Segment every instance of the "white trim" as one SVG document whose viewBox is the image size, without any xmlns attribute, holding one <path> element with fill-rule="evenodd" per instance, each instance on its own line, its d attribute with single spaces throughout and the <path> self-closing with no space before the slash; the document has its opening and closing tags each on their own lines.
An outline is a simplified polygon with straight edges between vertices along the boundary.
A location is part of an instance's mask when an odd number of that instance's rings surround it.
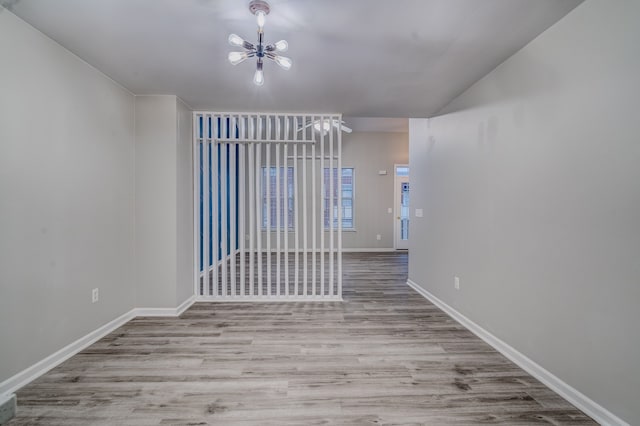
<svg viewBox="0 0 640 426">
<path fill-rule="evenodd" d="M 192 223 L 193 235 L 193 251 L 194 255 L 193 260 L 193 278 L 194 294 L 200 293 L 200 277 L 204 274 L 200 275 L 200 255 L 199 251 L 200 235 L 199 223 L 200 205 L 199 177 L 200 171 L 200 162 L 198 161 L 200 156 L 199 127 L 196 117 L 192 114 L 192 134 L 193 138 L 192 145 L 192 169 L 193 173 L 192 177 L 193 213 Z"/>
<path fill-rule="evenodd" d="M 17 397 L 13 392 L 8 394 L 0 394 L 0 424 L 4 425 L 6 423 L 14 417 L 15 417 L 17 410 Z"/>
<path fill-rule="evenodd" d="M 393 242 L 395 250 L 408 250 L 409 245 L 409 241 L 407 239 L 407 246 L 399 248 L 398 245 L 398 232 L 401 225 L 397 221 L 400 214 L 399 207 L 401 195 L 398 190 L 398 183 L 406 178 L 407 182 L 409 183 L 410 176 L 398 176 L 397 171 L 397 167 L 405 167 L 409 168 L 409 164 L 394 164 L 394 186 L 393 197 L 394 201 L 393 214 Z M 410 220 L 410 209 L 409 207 L 409 222 Z"/>
<path fill-rule="evenodd" d="M 6 393 L 8 394 L 0 394 L 0 407 L 15 397 L 15 394 L 11 393 Z"/>
<path fill-rule="evenodd" d="M 405 249 L 396 249 L 392 247 L 384 247 L 380 248 L 343 248 L 341 252 L 387 252 L 408 251 Z M 328 247 L 323 250 L 319 249 L 315 249 L 317 253 L 323 252 L 326 253 L 330 252 Z M 286 251 L 289 253 L 296 253 L 295 248 L 290 248 Z M 271 249 L 271 253 L 276 253 L 279 252 L 275 249 Z M 296 251 L 299 253 L 303 253 L 302 248 Z M 262 253 L 266 253 L 267 250 L 263 248 Z M 253 252 L 257 252 L 257 249 L 254 249 Z M 202 272 L 199 274 L 202 275 Z"/>
<path fill-rule="evenodd" d="M 194 114 L 203 115 L 201 114 L 220 115 L 234 115 L 257 116 L 261 116 L 269 113 L 260 112 L 240 111 L 220 111 L 198 110 L 193 110 Z M 297 112 L 289 111 L 282 111 L 277 113 L 280 115 L 295 116 L 297 117 L 310 118 L 314 119 L 316 116 L 321 115 L 331 116 L 332 115 L 339 116 L 342 114 L 334 113 L 310 113 L 302 114 Z M 300 124 L 306 124 L 305 122 Z"/>
<path fill-rule="evenodd" d="M 135 313 L 135 317 L 144 317 L 148 316 L 157 317 L 178 317 L 192 305 L 196 301 L 196 297 L 197 296 L 193 295 L 186 300 L 176 308 L 136 308 L 132 311 Z"/>
<path fill-rule="evenodd" d="M 187 310 L 196 301 L 196 296 L 192 295 L 176 308 L 175 309 L 176 312 L 175 316 L 179 316 Z"/>
<path fill-rule="evenodd" d="M 391 247 L 389 248 L 344 248 L 342 249 L 343 253 L 352 253 L 365 252 L 363 253 L 370 252 L 394 252 L 398 251 L 395 248 Z"/>
<path fill-rule="evenodd" d="M 214 138 L 214 142 L 220 144 L 241 144 L 262 143 L 285 144 L 315 144 L 316 142 L 314 139 L 310 140 L 280 139 L 265 139 L 257 140 L 245 138 Z"/>
<path fill-rule="evenodd" d="M 327 301 L 336 302 L 342 302 L 344 301 L 342 297 L 334 295 L 328 296 L 297 296 L 293 295 L 287 296 L 278 296 L 274 295 L 268 296 L 247 296 L 243 297 L 239 296 L 216 297 L 206 296 L 199 296 L 196 298 L 196 302 L 213 302 L 217 303 L 246 302 L 288 302 L 286 303 L 295 302 L 323 302 Z"/>
<path fill-rule="evenodd" d="M 4 381 L 0 385 L 0 394 L 13 393 L 71 357 L 102 338 L 129 321 L 136 316 L 135 309 L 132 310 L 122 315 L 75 341 Z"/>
<path fill-rule="evenodd" d="M 196 296 L 194 294 L 176 308 L 135 308 L 82 337 L 20 372 L 0 383 L 0 400 L 8 396 L 5 394 L 11 394 L 34 380 L 104 337 L 136 317 L 147 316 L 167 316 L 176 317 L 180 315 L 190 307 L 196 300 Z"/>
<path fill-rule="evenodd" d="M 286 284 L 289 280 L 288 273 L 289 269 L 285 268 L 283 277 L 282 258 L 283 254 L 286 262 L 292 252 L 298 261 L 301 253 L 304 260 L 303 265 L 296 264 L 300 268 L 295 268 L 294 281 L 299 279 L 299 270 L 302 270 L 303 280 L 303 295 L 314 296 L 322 298 L 324 293 L 322 284 L 320 294 L 316 294 L 315 289 L 316 274 L 313 272 L 316 268 L 315 256 L 319 251 L 321 265 L 324 257 L 324 247 L 321 243 L 320 251 L 316 246 L 316 238 L 319 233 L 321 240 L 325 237 L 322 227 L 318 230 L 314 230 L 311 236 L 311 246 L 309 246 L 309 228 L 303 225 L 302 247 L 298 247 L 300 243 L 299 220 L 307 225 L 308 215 L 308 209 L 306 193 L 309 189 L 306 180 L 310 178 L 307 173 L 307 144 L 312 148 L 312 184 L 317 178 L 315 171 L 317 160 L 324 163 L 324 144 L 328 141 L 323 131 L 317 140 L 314 135 L 313 129 L 308 122 L 316 120 L 320 117 L 316 114 L 306 114 L 242 113 L 193 111 L 195 127 L 194 139 L 197 146 L 202 141 L 206 144 L 220 145 L 227 148 L 232 144 L 240 144 L 240 148 L 246 144 L 256 151 L 256 161 L 254 165 L 256 172 L 254 188 L 253 181 L 249 183 L 249 193 L 253 187 L 257 195 L 255 208 L 249 211 L 258 213 L 258 207 L 264 205 L 263 203 L 273 198 L 280 200 L 290 198 L 281 196 L 282 187 L 279 183 L 273 190 L 274 194 L 268 193 L 272 185 L 266 185 L 266 194 L 256 192 L 266 182 L 263 176 L 275 166 L 276 182 L 288 181 L 289 167 L 289 151 L 284 152 L 281 158 L 281 147 L 286 147 L 291 144 L 294 150 L 294 159 L 302 158 L 302 161 L 293 161 L 294 170 L 302 169 L 302 186 L 298 179 L 294 178 L 295 191 L 302 189 L 303 194 L 294 194 L 296 222 L 292 228 L 288 222 L 285 227 L 281 227 L 281 219 L 282 205 L 278 202 L 275 210 L 267 209 L 266 226 L 262 226 L 265 218 L 260 217 L 256 221 L 256 247 L 250 243 L 249 251 L 250 257 L 254 257 L 253 248 L 258 250 L 257 263 L 261 263 L 261 252 L 266 253 L 267 260 L 266 265 L 267 272 L 266 277 L 268 292 L 263 295 L 264 288 L 262 284 L 262 266 L 258 265 L 257 273 L 259 283 L 257 296 L 288 296 L 289 286 L 285 286 L 283 293 L 282 280 Z M 226 274 L 227 249 L 225 245 L 228 239 L 223 236 L 222 240 L 223 244 L 222 283 L 230 281 L 232 294 L 224 294 L 227 288 L 227 284 L 222 286 L 222 294 L 220 295 L 215 292 L 200 291 L 196 284 L 196 295 L 205 297 L 212 296 L 221 296 L 223 300 L 228 300 L 240 295 L 242 300 L 248 300 L 245 296 L 246 289 L 242 290 L 241 294 L 235 295 L 236 283 L 235 269 L 233 265 L 235 257 L 231 258 L 231 272 L 227 278 Z M 222 173 L 220 178 L 221 184 L 220 193 L 225 194 L 228 186 L 230 193 L 240 193 L 240 209 L 245 195 L 242 191 L 245 186 L 235 181 L 234 165 L 235 151 L 231 150 L 229 164 L 225 163 L 226 155 L 221 158 L 221 170 L 230 170 L 228 174 Z M 342 235 L 338 234 L 337 241 L 338 245 L 334 244 L 336 227 L 332 220 L 330 228 L 326 230 L 331 241 L 327 251 L 329 255 L 329 283 L 331 290 L 329 295 L 333 295 L 333 282 L 335 278 L 333 272 L 337 255 L 337 262 L 341 261 L 341 249 Z M 223 214 L 221 228 L 224 235 L 228 231 L 234 241 L 235 227 L 225 222 L 229 217 L 234 220 L 237 218 L 241 225 L 245 222 L 245 214 L 233 215 L 235 204 L 231 202 L 231 207 L 225 204 L 228 197 L 222 196 L 221 210 L 226 212 L 228 208 L 232 211 L 230 215 Z M 341 132 L 334 126 L 328 135 L 330 167 L 333 171 L 337 160 L 340 167 L 341 152 L 339 148 L 334 156 L 334 136 L 340 149 L 341 145 Z M 222 132 L 214 131 L 210 138 L 206 128 L 202 138 L 199 137 L 198 129 L 200 117 L 205 117 L 205 129 L 207 125 L 207 117 L 213 117 L 213 127 L 222 129 Z M 207 232 L 208 226 L 205 226 L 204 232 L 194 230 L 194 247 L 199 248 L 200 234 L 204 235 L 205 241 L 209 241 L 211 233 Z M 308 257 L 311 253 L 312 260 L 312 294 L 308 295 Z M 275 255 L 276 294 L 271 294 L 272 272 L 272 264 L 271 259 Z M 207 289 L 208 268 L 201 274 L 195 261 L 196 275 L 201 276 Z M 252 128 L 248 136 L 244 127 L 245 119 L 250 128 L 256 124 L 258 128 L 254 136 Z M 314 195 L 311 215 L 312 223 L 316 218 L 316 198 Z M 295 251 L 291 251 L 288 245 L 290 233 L 293 233 Z M 336 122 L 342 118 L 340 114 L 332 114 L 326 117 Z M 160 309 L 151 311 L 152 314 L 159 315 L 171 314 L 166 311 Z M 315 145 L 320 143 L 321 154 L 319 158 L 315 155 Z M 264 149 L 265 157 L 264 162 L 259 161 L 261 149 Z M 205 259 L 209 259 L 206 253 L 207 244 L 205 244 L 203 251 Z M 300 200 L 303 204 L 302 215 L 298 209 Z M 302 157 L 298 157 L 298 145 L 301 145 Z M 198 224 L 200 213 L 197 208 L 198 214 L 193 216 Z M 342 279 L 341 274 L 337 279 L 339 290 Z M 321 281 L 324 281 L 324 270 L 321 266 Z M 317 189 L 315 183 L 310 189 L 315 193 Z M 193 175 L 196 182 L 200 179 L 197 173 Z M 194 200 L 200 196 L 197 190 L 194 194 Z M 205 206 L 209 204 L 206 200 L 208 191 L 205 192 Z M 263 236 L 265 241 L 264 251 L 261 241 Z M 337 226 L 338 232 L 341 230 L 342 222 Z M 286 238 L 284 248 L 282 244 L 282 237 Z M 241 255 L 241 263 L 244 263 L 245 257 Z M 241 275 L 244 275 L 245 268 L 241 268 Z M 241 237 L 243 243 L 245 236 L 243 231 Z M 288 190 L 289 185 L 285 185 L 285 194 Z M 338 181 L 330 179 L 332 185 Z M 302 125 L 299 129 L 299 120 L 302 120 Z M 214 161 L 212 167 L 218 164 L 218 161 Z M 299 281 L 297 286 L 293 287 L 299 291 Z M 199 165 L 197 163 L 193 169 L 198 169 Z M 214 267 L 214 275 L 219 269 Z M 333 199 L 331 197 L 329 201 L 330 207 Z M 338 270 L 341 271 L 341 267 L 338 263 Z M 207 166 L 205 161 L 205 176 Z M 196 201 L 193 206 L 199 206 Z M 215 276 L 213 282 L 218 282 Z M 342 195 L 338 195 L 339 202 Z M 266 132 L 261 131 L 266 127 Z M 218 226 L 213 226 L 216 231 Z M 274 239 L 273 248 L 271 243 Z M 284 134 L 282 128 L 284 124 Z M 218 151 L 214 147 L 214 152 Z M 296 171 L 296 176 L 300 173 Z M 195 256 L 199 259 L 200 255 Z M 293 122 L 293 128 L 290 127 Z"/>
<path fill-rule="evenodd" d="M 406 283 L 417 292 L 496 350 L 582 411 L 601 425 L 622 426 L 629 426 L 629 424 L 612 413 L 529 358 L 459 312 L 411 280 Z"/>
</svg>

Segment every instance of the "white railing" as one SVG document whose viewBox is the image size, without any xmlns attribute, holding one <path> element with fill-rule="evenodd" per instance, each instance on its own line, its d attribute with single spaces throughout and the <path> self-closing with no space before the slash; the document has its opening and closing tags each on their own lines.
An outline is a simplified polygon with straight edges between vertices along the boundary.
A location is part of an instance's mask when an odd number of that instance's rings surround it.
<svg viewBox="0 0 640 426">
<path fill-rule="evenodd" d="M 317 131 L 313 124 L 317 122 L 322 130 L 325 123 L 340 123 L 341 116 L 337 114 L 222 113 L 194 111 L 194 209 L 196 293 L 201 299 L 222 300 L 342 300 L 342 181 L 341 162 L 342 142 L 340 129 L 331 124 L 328 131 Z M 272 194 L 272 169 L 275 175 L 275 189 Z M 329 169 L 326 183 L 324 168 Z M 328 205 L 323 205 L 326 197 Z"/>
</svg>

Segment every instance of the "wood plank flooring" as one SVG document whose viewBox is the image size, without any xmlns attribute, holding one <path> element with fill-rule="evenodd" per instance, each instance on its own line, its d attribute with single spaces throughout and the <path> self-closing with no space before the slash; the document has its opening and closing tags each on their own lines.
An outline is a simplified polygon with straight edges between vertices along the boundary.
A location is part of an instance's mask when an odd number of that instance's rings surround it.
<svg viewBox="0 0 640 426">
<path fill-rule="evenodd" d="M 531 424 L 588 425 L 594 422 L 444 314 L 406 285 L 407 253 L 379 253 L 373 254 L 345 254 L 344 302 L 288 303 L 196 303 L 179 318 L 136 318 L 18 392 L 18 415 L 9 425 L 422 425 Z"/>
</svg>

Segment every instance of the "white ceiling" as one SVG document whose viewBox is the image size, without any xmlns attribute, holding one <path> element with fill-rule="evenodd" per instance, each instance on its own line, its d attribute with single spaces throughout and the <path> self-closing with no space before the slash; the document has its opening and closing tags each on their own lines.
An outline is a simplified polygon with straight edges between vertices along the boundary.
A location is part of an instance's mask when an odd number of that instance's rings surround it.
<svg viewBox="0 0 640 426">
<path fill-rule="evenodd" d="M 265 28 L 266 42 L 288 39 L 294 65 L 290 71 L 281 70 L 274 62 L 265 64 L 265 84 L 261 88 L 251 84 L 255 63 L 248 61 L 234 67 L 225 59 L 231 48 L 226 41 L 228 34 L 234 32 L 252 41 L 256 36 L 255 18 L 248 11 L 248 0 L 0 0 L 19 16 L 136 94 L 175 94 L 196 109 L 236 111 L 336 112 L 351 116 L 374 117 L 427 117 L 433 115 L 455 97 L 578 5 L 582 0 L 273 0 Z"/>
<path fill-rule="evenodd" d="M 379 132 L 402 133 L 408 133 L 409 129 L 408 118 L 389 118 L 367 117 L 345 117 L 342 118 L 345 122 L 345 125 L 349 127 L 354 131 L 359 132 Z"/>
</svg>

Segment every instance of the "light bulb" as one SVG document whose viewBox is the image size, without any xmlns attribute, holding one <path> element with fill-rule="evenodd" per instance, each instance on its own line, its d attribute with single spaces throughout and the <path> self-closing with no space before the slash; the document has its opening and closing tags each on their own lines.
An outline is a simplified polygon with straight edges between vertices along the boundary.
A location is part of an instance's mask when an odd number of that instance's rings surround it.
<svg viewBox="0 0 640 426">
<path fill-rule="evenodd" d="M 290 69 L 292 65 L 292 61 L 290 58 L 281 56 L 275 56 L 274 60 L 280 67 L 286 70 Z"/>
<path fill-rule="evenodd" d="M 281 40 L 277 42 L 276 41 L 275 46 L 276 50 L 279 51 L 283 52 L 288 50 L 288 42 L 285 40 Z"/>
<path fill-rule="evenodd" d="M 329 120 L 323 120 L 321 121 L 319 120 L 314 123 L 314 129 L 319 132 L 320 132 L 322 128 L 323 134 L 325 134 L 330 130 L 331 126 Z"/>
<path fill-rule="evenodd" d="M 256 12 L 256 15 L 257 23 L 260 29 L 262 29 L 264 26 L 266 18 L 266 15 L 264 11 L 260 10 Z"/>
<path fill-rule="evenodd" d="M 260 86 L 262 86 L 264 83 L 264 77 L 263 72 L 261 69 L 257 69 L 259 70 L 256 70 L 253 81 L 255 85 Z"/>
<path fill-rule="evenodd" d="M 228 55 L 228 59 L 229 61 L 232 65 L 236 65 L 242 62 L 248 58 L 248 54 L 245 52 L 230 52 Z"/>
<path fill-rule="evenodd" d="M 228 41 L 230 45 L 238 47 L 242 47 L 243 46 L 245 41 L 239 36 L 235 34 L 230 34 L 228 38 Z"/>
</svg>

